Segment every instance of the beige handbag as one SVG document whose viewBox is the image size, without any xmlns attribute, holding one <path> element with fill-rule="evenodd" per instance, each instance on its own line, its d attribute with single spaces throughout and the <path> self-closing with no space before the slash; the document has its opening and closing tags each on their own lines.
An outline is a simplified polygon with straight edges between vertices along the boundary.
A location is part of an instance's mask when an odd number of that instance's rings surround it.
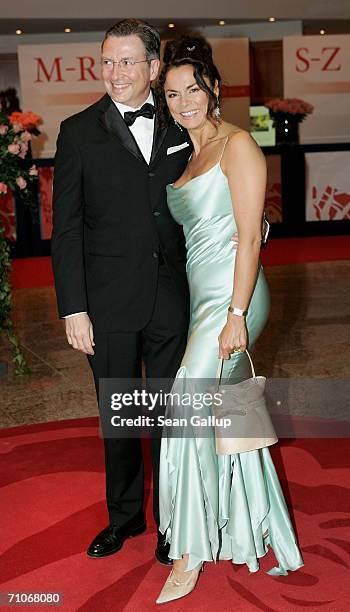
<svg viewBox="0 0 350 612">
<path fill-rule="evenodd" d="M 266 378 L 262 376 L 256 376 L 252 360 L 248 351 L 245 350 L 250 362 L 252 373 L 252 377 L 239 383 L 231 385 L 221 385 L 222 372 L 224 359 L 220 359 L 216 375 L 217 383 L 217 391 L 221 393 L 222 403 L 213 407 L 215 420 L 216 454 L 223 455 L 246 452 L 275 444 L 278 440 L 269 414 L 267 410 L 264 393 L 265 389 Z"/>
</svg>

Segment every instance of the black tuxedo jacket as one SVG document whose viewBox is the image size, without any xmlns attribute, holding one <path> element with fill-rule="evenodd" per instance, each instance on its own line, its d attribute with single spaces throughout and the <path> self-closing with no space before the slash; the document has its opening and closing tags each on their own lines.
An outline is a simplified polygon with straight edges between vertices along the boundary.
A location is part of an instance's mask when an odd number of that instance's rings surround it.
<svg viewBox="0 0 350 612">
<path fill-rule="evenodd" d="M 105 95 L 100 101 L 62 122 L 57 144 L 54 176 L 52 258 L 59 313 L 60 317 L 80 311 L 87 311 L 96 329 L 103 332 L 121 330 L 135 331 L 144 327 L 150 318 L 157 288 L 159 257 L 161 253 L 174 280 L 174 289 L 184 301 L 184 308 L 188 308 L 188 289 L 185 268 L 186 253 L 182 228 L 171 217 L 166 200 L 166 185 L 175 181 L 182 173 L 187 163 L 192 147 L 188 134 L 172 124 L 166 128 L 160 128 L 156 117 L 151 160 L 149 166 L 142 155 L 132 134 L 109 96 Z M 187 142 L 189 146 L 168 155 L 167 149 Z"/>
</svg>

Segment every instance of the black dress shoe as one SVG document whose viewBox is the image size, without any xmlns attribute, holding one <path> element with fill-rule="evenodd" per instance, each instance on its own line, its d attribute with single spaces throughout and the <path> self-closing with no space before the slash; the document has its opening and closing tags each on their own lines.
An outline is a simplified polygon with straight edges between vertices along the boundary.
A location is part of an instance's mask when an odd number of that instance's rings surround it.
<svg viewBox="0 0 350 612">
<path fill-rule="evenodd" d="M 146 524 L 143 516 L 138 515 L 138 516 L 129 521 L 126 525 L 119 527 L 115 525 L 109 525 L 97 535 L 90 545 L 87 551 L 87 556 L 94 558 L 102 558 L 113 554 L 121 549 L 125 539 L 136 536 L 144 532 L 146 528 Z"/>
<path fill-rule="evenodd" d="M 158 561 L 163 564 L 168 566 L 173 564 L 173 560 L 168 556 L 170 547 L 170 544 L 166 543 L 165 540 L 165 533 L 164 535 L 159 532 L 158 530 L 158 535 L 157 546 L 155 552 L 155 556 Z"/>
</svg>

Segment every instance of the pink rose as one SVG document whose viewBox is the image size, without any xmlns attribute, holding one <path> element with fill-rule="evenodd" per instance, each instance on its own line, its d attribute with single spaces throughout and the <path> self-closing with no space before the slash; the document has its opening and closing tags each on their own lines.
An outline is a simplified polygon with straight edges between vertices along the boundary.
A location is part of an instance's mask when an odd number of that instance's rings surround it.
<svg viewBox="0 0 350 612">
<path fill-rule="evenodd" d="M 272 113 L 278 113 L 294 115 L 299 115 L 298 121 L 306 117 L 307 114 L 311 114 L 315 108 L 312 105 L 300 99 L 296 98 L 275 98 L 266 102 L 265 106 L 270 109 L 271 109 Z"/>
<path fill-rule="evenodd" d="M 23 126 L 19 123 L 16 123 L 16 122 L 12 124 L 12 129 L 13 129 L 15 133 L 17 133 L 23 130 Z"/>
<path fill-rule="evenodd" d="M 27 183 L 23 177 L 21 176 L 16 179 L 16 182 L 20 189 L 24 189 L 26 187 Z"/>
<path fill-rule="evenodd" d="M 7 190 L 8 190 L 7 186 L 4 182 L 0 182 L 0 194 L 4 194 L 3 195 L 7 194 Z"/>
<path fill-rule="evenodd" d="M 34 165 L 33 164 L 29 170 L 29 175 L 32 176 L 38 176 L 38 170 L 36 166 Z"/>
<path fill-rule="evenodd" d="M 27 143 L 27 142 L 31 141 L 32 137 L 30 133 L 28 131 L 24 131 L 21 135 L 21 139 L 22 141 Z"/>
<path fill-rule="evenodd" d="M 28 151 L 28 144 L 25 142 L 21 142 L 20 145 L 20 151 L 19 156 L 21 159 L 25 159 L 26 155 Z"/>
<path fill-rule="evenodd" d="M 9 153 L 16 155 L 18 155 L 19 154 L 21 150 L 19 144 L 17 144 L 13 143 L 13 144 L 8 145 L 8 149 Z"/>
<path fill-rule="evenodd" d="M 8 126 L 5 124 L 1 124 L 0 127 L 0 135 L 5 135 L 8 131 Z"/>
</svg>

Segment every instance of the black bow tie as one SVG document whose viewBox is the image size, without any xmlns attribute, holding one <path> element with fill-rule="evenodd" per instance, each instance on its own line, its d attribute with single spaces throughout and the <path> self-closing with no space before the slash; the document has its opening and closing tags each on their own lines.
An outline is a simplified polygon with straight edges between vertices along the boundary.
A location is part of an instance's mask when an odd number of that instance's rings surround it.
<svg viewBox="0 0 350 612">
<path fill-rule="evenodd" d="M 141 117 L 141 116 L 145 117 L 149 119 L 152 119 L 155 112 L 155 109 L 153 105 L 149 103 L 145 103 L 141 108 L 135 111 L 129 111 L 124 113 L 124 120 L 127 126 L 132 126 L 135 121 L 137 117 Z"/>
</svg>

